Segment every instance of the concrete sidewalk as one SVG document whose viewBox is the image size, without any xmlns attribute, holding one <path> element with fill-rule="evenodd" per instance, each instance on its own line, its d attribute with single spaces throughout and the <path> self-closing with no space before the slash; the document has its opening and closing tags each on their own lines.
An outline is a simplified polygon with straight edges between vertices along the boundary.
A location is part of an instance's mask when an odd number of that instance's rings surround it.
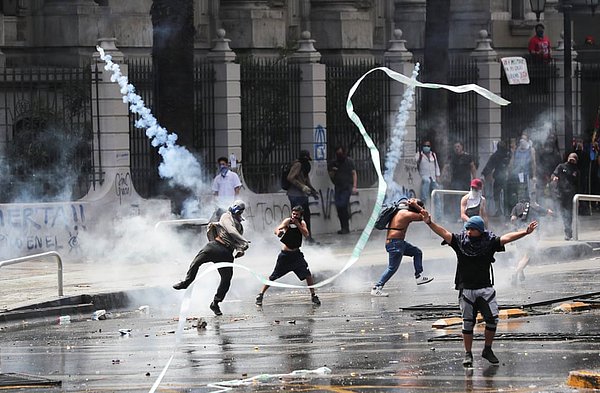
<svg viewBox="0 0 600 393">
<path fill-rule="evenodd" d="M 190 260 L 183 260 L 176 263 L 161 261 L 111 263 L 107 260 L 64 262 L 64 297 L 58 297 L 58 279 L 56 263 L 51 260 L 40 260 L 3 267 L 0 272 L 0 321 L 25 319 L 37 316 L 34 310 L 48 309 L 54 307 L 55 311 L 47 312 L 51 315 L 65 313 L 59 306 L 82 304 L 89 304 L 80 311 L 86 313 L 95 308 L 118 308 L 126 305 L 128 292 L 133 291 L 141 292 L 159 289 L 172 292 L 171 285 L 181 279 Z M 349 258 L 361 232 L 355 231 L 347 235 L 327 234 L 318 237 L 319 245 L 305 245 L 303 249 L 317 280 L 336 274 Z M 537 239 L 538 251 L 531 264 L 545 264 L 589 257 L 596 254 L 597 241 L 565 241 L 560 233 L 543 234 Z M 426 274 L 442 269 L 447 272 L 454 270 L 455 255 L 449 247 L 440 245 L 440 238 L 433 234 L 423 223 L 412 223 L 406 240 L 423 249 Z M 370 269 L 379 275 L 387 265 L 387 255 L 384 248 L 385 231 L 373 231 L 357 263 L 350 269 Z M 582 226 L 580 233 L 583 239 L 600 239 L 600 225 L 590 218 Z M 517 250 L 517 246 L 509 245 L 505 254 L 509 256 Z M 276 257 L 276 253 L 268 256 L 268 265 L 272 267 Z M 457 223 L 447 226 L 451 230 L 458 230 L 461 225 Z M 497 222 L 492 227 L 500 228 L 497 233 L 505 233 Z M 269 275 L 263 266 L 260 274 Z M 18 310 L 29 310 L 26 312 L 14 313 Z M 255 253 L 266 252 L 259 249 Z M 239 279 L 237 273 L 233 280 Z"/>
</svg>

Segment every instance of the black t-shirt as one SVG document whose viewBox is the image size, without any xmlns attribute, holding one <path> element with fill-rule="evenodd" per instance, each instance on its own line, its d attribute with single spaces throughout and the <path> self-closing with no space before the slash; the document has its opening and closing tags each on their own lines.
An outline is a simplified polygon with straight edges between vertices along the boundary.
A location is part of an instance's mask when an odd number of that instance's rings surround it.
<svg viewBox="0 0 600 393">
<path fill-rule="evenodd" d="M 353 177 L 352 173 L 355 169 L 355 165 L 352 159 L 347 157 L 341 161 L 337 159 L 329 163 L 328 168 L 329 171 L 333 171 L 333 168 L 337 168 L 333 176 L 332 181 L 335 186 L 337 190 L 352 190 L 353 186 Z"/>
<path fill-rule="evenodd" d="M 492 286 L 490 275 L 491 265 L 495 260 L 494 257 L 495 252 L 505 251 L 505 247 L 500 243 L 500 238 L 492 233 L 486 231 L 479 238 L 469 238 L 465 231 L 458 234 L 452 234 L 452 239 L 450 244 L 457 256 L 457 268 L 455 278 L 455 289 L 478 289 Z"/>
<path fill-rule="evenodd" d="M 281 237 L 280 241 L 286 245 L 290 249 L 297 249 L 301 247 L 302 241 L 302 234 L 299 228 L 294 224 L 290 223 L 287 229 L 282 237 Z"/>
</svg>

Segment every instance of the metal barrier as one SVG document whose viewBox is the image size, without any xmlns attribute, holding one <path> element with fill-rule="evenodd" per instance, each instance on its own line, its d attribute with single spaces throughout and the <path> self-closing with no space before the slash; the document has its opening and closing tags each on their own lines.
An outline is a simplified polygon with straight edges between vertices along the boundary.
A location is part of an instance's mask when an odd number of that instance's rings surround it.
<svg viewBox="0 0 600 393">
<path fill-rule="evenodd" d="M 55 251 L 51 251 L 39 254 L 31 255 L 23 257 L 0 261 L 0 268 L 4 266 L 16 264 L 25 262 L 46 257 L 51 257 L 56 259 L 58 267 L 58 296 L 63 297 L 63 269 L 62 260 L 59 254 Z"/>
<path fill-rule="evenodd" d="M 159 229 L 159 226 L 166 225 L 171 225 L 192 224 L 199 224 L 200 226 L 204 226 L 208 225 L 209 221 L 208 219 L 203 218 L 200 218 L 196 219 L 184 219 L 170 220 L 160 221 L 155 224 L 155 229 Z"/>
<path fill-rule="evenodd" d="M 578 240 L 578 226 L 579 222 L 578 215 L 578 206 L 580 200 L 587 201 L 593 201 L 600 202 L 600 195 L 576 194 L 575 194 L 572 201 L 573 215 L 572 221 L 573 235 L 573 240 Z"/>
<path fill-rule="evenodd" d="M 470 191 L 452 190 L 438 189 L 434 189 L 431 194 L 432 212 L 430 212 L 435 222 L 439 222 L 442 217 L 438 217 L 438 214 L 443 214 L 444 209 L 444 205 L 443 196 L 446 195 L 458 195 L 463 196 Z M 437 200 L 441 201 L 440 202 L 440 207 L 436 206 Z M 439 198 L 435 198 L 438 196 L 439 194 Z"/>
</svg>

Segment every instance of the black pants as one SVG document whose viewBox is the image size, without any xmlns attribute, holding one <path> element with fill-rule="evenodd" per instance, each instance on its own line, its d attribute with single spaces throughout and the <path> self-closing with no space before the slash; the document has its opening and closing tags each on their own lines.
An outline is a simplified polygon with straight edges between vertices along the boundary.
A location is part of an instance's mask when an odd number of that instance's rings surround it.
<svg viewBox="0 0 600 393">
<path fill-rule="evenodd" d="M 189 285 L 195 278 L 199 269 L 204 263 L 211 262 L 215 263 L 220 262 L 234 262 L 233 251 L 217 241 L 211 241 L 202 248 L 191 263 L 186 275 L 184 282 Z M 219 302 L 223 301 L 230 287 L 233 271 L 232 267 L 218 268 L 221 278 L 214 300 L 215 302 Z"/>
<path fill-rule="evenodd" d="M 338 216 L 340 222 L 341 230 L 349 231 L 350 210 L 349 207 L 350 202 L 350 198 L 352 191 L 347 189 L 340 189 L 336 188 L 334 194 L 334 200 Z"/>
<path fill-rule="evenodd" d="M 572 199 L 575 194 L 561 194 L 559 198 L 560 213 L 562 217 L 563 221 L 564 230 L 565 236 L 571 238 L 572 236 L 572 226 L 573 210 Z"/>
</svg>

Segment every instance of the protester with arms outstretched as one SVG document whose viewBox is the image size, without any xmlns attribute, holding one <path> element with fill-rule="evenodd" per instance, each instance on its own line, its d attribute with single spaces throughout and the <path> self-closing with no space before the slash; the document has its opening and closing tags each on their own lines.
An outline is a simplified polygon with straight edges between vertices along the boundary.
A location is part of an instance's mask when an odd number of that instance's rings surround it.
<svg viewBox="0 0 600 393">
<path fill-rule="evenodd" d="M 444 240 L 443 244 L 449 244 L 457 255 L 457 268 L 455 276 L 455 287 L 459 292 L 459 303 L 462 314 L 463 324 L 462 330 L 465 355 L 463 362 L 464 367 L 472 367 L 473 361 L 472 351 L 473 337 L 473 329 L 476 322 L 477 312 L 481 313 L 486 323 L 484 336 L 485 340 L 482 356 L 494 365 L 500 362 L 492 351 L 492 345 L 496 330 L 498 319 L 498 305 L 496 299 L 496 293 L 493 287 L 493 280 L 490 276 L 491 270 L 491 264 L 495 261 L 494 256 L 495 252 L 505 251 L 505 244 L 515 241 L 533 232 L 538 225 L 537 221 L 531 222 L 525 229 L 499 236 L 485 230 L 483 219 L 478 216 L 473 216 L 465 223 L 464 230 L 460 233 L 451 233 L 443 227 L 433 222 L 429 213 L 424 208 L 420 213 L 424 222 L 429 226 L 431 230 Z"/>
</svg>

